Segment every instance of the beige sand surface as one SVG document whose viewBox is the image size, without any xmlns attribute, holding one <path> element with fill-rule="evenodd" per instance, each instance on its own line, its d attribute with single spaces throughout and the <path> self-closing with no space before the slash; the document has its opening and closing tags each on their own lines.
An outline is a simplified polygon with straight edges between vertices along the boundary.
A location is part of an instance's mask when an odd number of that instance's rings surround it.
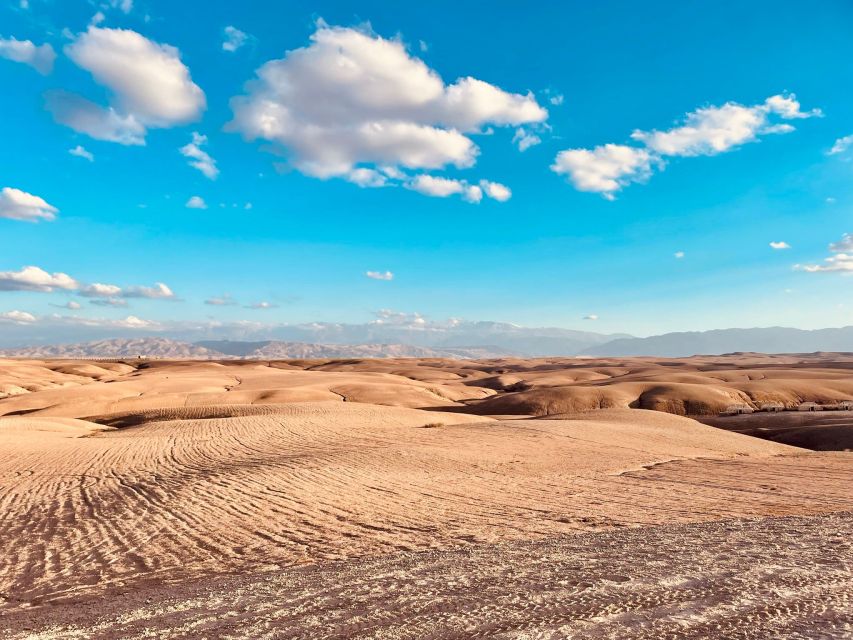
<svg viewBox="0 0 853 640">
<path fill-rule="evenodd" d="M 263 591 L 267 574 L 315 576 L 279 572 L 300 566 L 326 568 L 345 577 L 355 559 L 376 559 L 370 581 L 380 595 L 391 593 L 397 580 L 381 567 L 388 554 L 461 549 L 484 556 L 484 576 L 504 565 L 515 547 L 584 532 L 600 535 L 663 524 L 664 535 L 680 541 L 677 525 L 769 516 L 818 515 L 853 510 L 853 456 L 839 452 L 816 453 L 711 427 L 682 416 L 638 409 L 617 408 L 586 412 L 549 411 L 541 417 L 479 415 L 484 404 L 523 392 L 503 390 L 519 383 L 535 386 L 538 372 L 548 384 L 570 378 L 585 386 L 639 375 L 660 378 L 677 366 L 627 363 L 572 367 L 564 361 L 469 362 L 408 360 L 266 363 L 163 362 L 129 363 L 0 361 L 0 385 L 17 391 L 0 400 L 0 604 L 0 628 L 52 637 L 47 625 L 94 624 L 101 607 L 145 593 L 155 608 L 194 611 L 208 633 L 218 622 L 253 616 L 267 606 L 254 602 L 239 615 L 223 606 L 166 601 L 202 584 L 211 589 L 243 575 L 247 590 L 260 589 L 258 598 L 298 598 L 285 584 L 277 597 Z M 386 637 L 445 637 L 440 623 L 459 625 L 422 598 L 432 617 L 427 635 L 390 635 Z M 804 366 L 806 378 L 818 370 L 821 384 L 843 386 L 839 365 Z M 346 629 L 346 597 L 324 594 L 341 625 Z M 521 550 L 521 570 L 532 580 L 537 560 Z M 419 560 L 414 563 L 436 579 L 441 570 Z M 93 620 L 81 622 L 76 605 L 88 606 Z M 190 626 L 172 637 L 205 637 Z M 273 634 L 297 623 L 292 621 L 262 628 Z M 107 627 L 100 627 L 101 637 L 125 637 Z M 773 559 L 755 551 L 751 557 L 770 565 Z M 724 378 L 743 379 L 730 365 Z M 504 637 L 565 637 L 537 633 Z M 481 602 L 464 615 L 482 615 Z M 785 388 L 794 383 L 779 374 Z M 788 372 L 797 363 L 781 362 Z"/>
</svg>

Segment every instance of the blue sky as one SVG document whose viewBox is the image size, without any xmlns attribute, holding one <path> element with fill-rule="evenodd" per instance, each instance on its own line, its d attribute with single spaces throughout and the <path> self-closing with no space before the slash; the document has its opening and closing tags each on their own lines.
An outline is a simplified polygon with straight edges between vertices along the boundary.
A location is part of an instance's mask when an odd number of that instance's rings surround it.
<svg viewBox="0 0 853 640">
<path fill-rule="evenodd" d="M 812 328 L 852 324 L 853 223 L 853 83 L 853 5 L 847 2 L 735 2 L 586 3 L 442 2 L 391 7 L 386 3 L 206 2 L 13 0 L 0 7 L 0 190 L 0 321 L 43 337 L 55 323 L 101 325 L 119 331 L 189 322 L 241 323 L 370 322 L 381 308 L 418 315 L 439 323 L 450 317 L 645 335 L 681 330 L 780 325 Z"/>
</svg>

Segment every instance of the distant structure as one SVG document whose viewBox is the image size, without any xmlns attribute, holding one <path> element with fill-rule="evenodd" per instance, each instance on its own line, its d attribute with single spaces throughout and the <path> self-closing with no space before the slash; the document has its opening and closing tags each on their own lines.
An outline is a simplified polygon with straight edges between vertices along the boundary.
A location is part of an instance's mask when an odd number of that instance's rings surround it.
<svg viewBox="0 0 853 640">
<path fill-rule="evenodd" d="M 733 415 L 752 414 L 755 410 L 747 404 L 735 404 L 727 407 L 722 413 L 722 415 Z"/>
<path fill-rule="evenodd" d="M 765 412 L 781 412 L 785 410 L 785 406 L 781 403 L 775 402 L 767 402 L 760 405 L 760 411 Z"/>
<path fill-rule="evenodd" d="M 815 402 L 803 402 L 798 406 L 798 411 L 819 411 L 823 410 L 823 406 Z"/>
<path fill-rule="evenodd" d="M 853 401 L 840 401 L 837 406 L 838 410 L 853 410 Z"/>
</svg>

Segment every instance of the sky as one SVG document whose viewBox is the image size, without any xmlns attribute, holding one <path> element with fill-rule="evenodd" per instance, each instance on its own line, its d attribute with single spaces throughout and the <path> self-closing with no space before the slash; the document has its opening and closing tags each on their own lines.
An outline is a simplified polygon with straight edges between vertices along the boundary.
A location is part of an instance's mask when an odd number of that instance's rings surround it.
<svg viewBox="0 0 853 640">
<path fill-rule="evenodd" d="M 853 3 L 755 2 L 482 2 L 170 2 L 155 0 L 3 0 L 0 16 L 0 327 L 47 340 L 53 327 L 93 326 L 124 334 L 191 323 L 230 326 L 292 323 L 486 320 L 638 335 L 749 326 L 831 327 L 853 324 L 853 25 Z"/>
</svg>

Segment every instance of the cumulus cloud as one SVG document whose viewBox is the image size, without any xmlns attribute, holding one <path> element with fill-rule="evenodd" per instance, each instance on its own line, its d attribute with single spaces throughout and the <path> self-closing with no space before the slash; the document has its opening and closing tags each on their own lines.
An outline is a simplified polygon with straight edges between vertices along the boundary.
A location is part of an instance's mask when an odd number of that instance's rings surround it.
<svg viewBox="0 0 853 640">
<path fill-rule="evenodd" d="M 731 101 L 721 106 L 704 107 L 687 114 L 680 125 L 664 131 L 633 131 L 631 138 L 644 146 L 640 147 L 615 144 L 607 144 L 590 149 L 572 149 L 560 152 L 551 168 L 557 173 L 566 175 L 577 190 L 601 193 L 605 197 L 612 200 L 616 192 L 633 182 L 643 182 L 651 175 L 653 167 L 663 167 L 666 157 L 710 156 L 730 151 L 744 144 L 757 141 L 761 135 L 787 133 L 795 129 L 792 125 L 778 120 L 793 120 L 821 116 L 819 108 L 804 112 L 793 94 L 780 94 L 768 98 L 762 103 L 748 107 Z"/>
<path fill-rule="evenodd" d="M 84 297 L 105 297 L 105 298 L 117 296 L 122 294 L 122 289 L 115 285 L 96 283 L 95 283 L 81 287 L 78 294 Z"/>
<path fill-rule="evenodd" d="M 5 187 L 0 192 L 0 218 L 4 218 L 30 222 L 37 222 L 41 220 L 51 221 L 55 219 L 58 209 L 39 197 L 15 188 Z"/>
<path fill-rule="evenodd" d="M 158 299 L 176 299 L 175 294 L 166 284 L 157 282 L 153 287 L 135 286 L 124 288 L 111 284 L 98 283 L 84 284 L 65 273 L 60 272 L 50 273 L 36 266 L 25 266 L 19 271 L 10 271 L 0 272 L 0 291 L 23 291 L 52 292 L 56 290 L 73 291 L 83 297 L 97 299 L 143 298 Z M 79 308 L 78 303 L 70 302 L 61 307 L 72 309 Z"/>
<path fill-rule="evenodd" d="M 320 178 L 342 177 L 363 186 L 383 186 L 391 176 L 381 169 L 437 170 L 450 166 L 467 169 L 475 164 L 479 149 L 469 136 L 481 132 L 486 125 L 513 126 L 544 121 L 548 115 L 531 94 L 514 94 L 477 79 L 466 76 L 447 86 L 437 73 L 409 52 L 400 40 L 390 40 L 356 29 L 319 25 L 308 46 L 288 52 L 284 58 L 269 61 L 257 70 L 257 78 L 246 85 L 246 94 L 231 100 L 234 117 L 227 129 L 241 133 L 247 141 L 264 140 L 273 143 L 273 149 L 287 156 L 291 165 L 304 174 Z M 364 168 L 382 172 L 378 173 L 353 173 Z M 435 190 L 415 188 L 432 196 Z"/>
<path fill-rule="evenodd" d="M 222 50 L 229 52 L 234 52 L 236 51 L 245 44 L 248 38 L 247 34 L 233 26 L 228 25 L 224 30 L 224 40 L 222 44 Z"/>
<path fill-rule="evenodd" d="M 91 24 L 87 31 L 77 36 L 72 43 L 65 47 L 65 52 L 73 62 L 90 73 L 96 81 L 110 91 L 110 106 L 103 107 L 74 94 L 55 92 L 48 95 L 47 106 L 58 122 L 97 139 L 132 145 L 144 145 L 147 128 L 164 128 L 195 121 L 206 107 L 205 94 L 192 80 L 189 70 L 180 59 L 180 52 L 175 47 L 157 43 L 132 30 L 100 28 Z"/>
<path fill-rule="evenodd" d="M 680 156 L 716 155 L 746 143 L 756 141 L 761 133 L 785 133 L 795 130 L 790 124 L 774 124 L 770 118 L 775 115 L 783 119 L 798 119 L 822 115 L 820 110 L 802 111 L 794 94 L 770 96 L 760 105 L 746 106 L 731 102 L 719 107 L 706 107 L 687 114 L 683 125 L 664 131 L 643 132 L 638 130 L 630 136 L 661 155 Z"/>
<path fill-rule="evenodd" d="M 33 315 L 27 312 L 16 310 L 0 313 L 0 321 L 12 322 L 18 324 L 30 324 L 36 322 L 37 318 Z"/>
<path fill-rule="evenodd" d="M 57 55 L 50 44 L 45 44 L 38 46 L 28 40 L 20 41 L 13 37 L 8 39 L 0 38 L 0 57 L 16 62 L 25 64 L 33 68 L 42 75 L 47 75 L 51 73 Z"/>
<path fill-rule="evenodd" d="M 28 291 L 51 292 L 56 289 L 67 290 L 74 290 L 80 287 L 78 282 L 67 274 L 60 272 L 50 273 L 38 267 L 32 266 L 25 266 L 19 271 L 10 271 L 0 272 L 0 291 Z"/>
<path fill-rule="evenodd" d="M 207 209 L 207 205 L 203 198 L 199 196 L 190 197 L 185 206 L 192 209 Z"/>
<path fill-rule="evenodd" d="M 387 271 L 383 272 L 379 271 L 367 271 L 365 274 L 368 278 L 376 280 L 380 280 L 389 281 L 393 280 L 394 276 L 393 272 Z"/>
<path fill-rule="evenodd" d="M 129 287 L 122 292 L 121 297 L 130 298 L 165 299 L 175 299 L 176 297 L 173 291 L 165 284 L 161 282 L 157 282 L 153 287 L 137 286 L 133 286 Z"/>
<path fill-rule="evenodd" d="M 846 136 L 836 139 L 832 147 L 827 154 L 834 155 L 843 153 L 853 145 L 853 134 Z"/>
<path fill-rule="evenodd" d="M 550 169 L 556 173 L 566 176 L 576 189 L 581 191 L 601 193 L 606 199 L 613 199 L 615 192 L 632 182 L 646 181 L 652 172 L 653 155 L 645 149 L 613 144 L 606 144 L 592 149 L 570 149 L 559 152 Z"/>
<path fill-rule="evenodd" d="M 189 165 L 197 169 L 209 179 L 214 180 L 219 176 L 219 170 L 216 165 L 216 161 L 206 152 L 201 147 L 207 143 L 207 137 L 196 132 L 193 132 L 191 142 L 180 148 L 180 153 L 184 156 L 190 159 Z"/>
<path fill-rule="evenodd" d="M 853 273 L 853 234 L 849 233 L 845 233 L 840 241 L 829 244 L 829 250 L 833 255 L 825 258 L 823 264 L 796 264 L 793 269 L 810 273 L 830 272 L 847 273 Z"/>
<path fill-rule="evenodd" d="M 511 190 L 506 186 L 499 183 L 482 180 L 480 182 L 480 186 L 487 196 L 500 202 L 504 202 L 510 199 L 512 195 Z"/>
<path fill-rule="evenodd" d="M 481 180 L 479 184 L 471 184 L 464 180 L 446 178 L 424 174 L 420 174 L 404 183 L 407 188 L 432 197 L 448 197 L 454 195 L 460 195 L 466 202 L 477 203 L 481 201 L 484 194 L 497 201 L 504 202 L 511 198 L 511 189 L 499 183 Z"/>
<path fill-rule="evenodd" d="M 69 150 L 69 154 L 78 157 L 84 158 L 90 162 L 94 162 L 94 155 L 90 152 L 80 145 L 77 146 Z"/>
<path fill-rule="evenodd" d="M 770 247 L 775 250 L 784 250 L 792 248 L 787 242 L 783 241 L 771 241 L 769 244 Z"/>
</svg>

